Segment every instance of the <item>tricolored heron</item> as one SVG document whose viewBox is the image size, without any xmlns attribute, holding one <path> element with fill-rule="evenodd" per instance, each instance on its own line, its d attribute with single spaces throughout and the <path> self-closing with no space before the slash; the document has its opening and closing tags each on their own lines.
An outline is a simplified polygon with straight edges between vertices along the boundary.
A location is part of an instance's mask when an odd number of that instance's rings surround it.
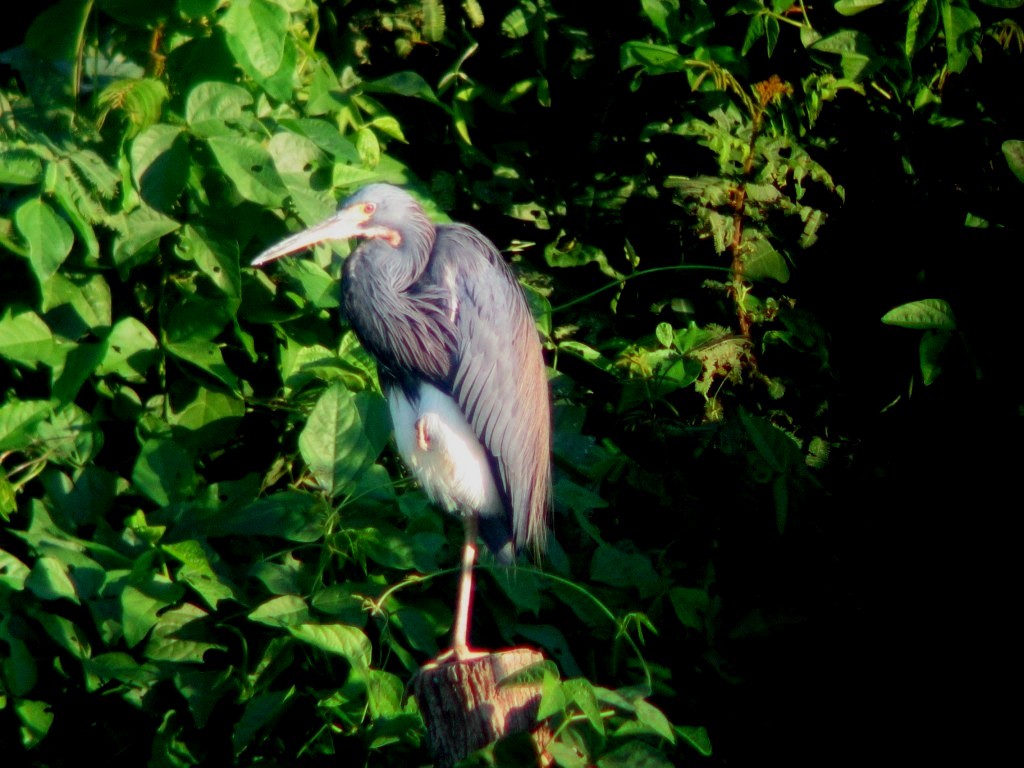
<svg viewBox="0 0 1024 768">
<path fill-rule="evenodd" d="M 330 218 L 269 248 L 251 262 L 256 267 L 323 241 L 357 238 L 364 240 L 344 261 L 341 290 L 344 311 L 363 345 L 376 359 L 381 385 L 389 404 L 398 451 L 432 501 L 463 519 L 466 534 L 451 651 L 458 660 L 470 656 L 468 639 L 477 533 L 500 562 L 510 564 L 524 544 L 538 553 L 544 548 L 550 489 L 550 401 L 539 337 L 522 289 L 496 247 L 476 229 L 462 224 L 435 225 L 410 193 L 389 184 L 371 184 L 354 193 Z"/>
</svg>

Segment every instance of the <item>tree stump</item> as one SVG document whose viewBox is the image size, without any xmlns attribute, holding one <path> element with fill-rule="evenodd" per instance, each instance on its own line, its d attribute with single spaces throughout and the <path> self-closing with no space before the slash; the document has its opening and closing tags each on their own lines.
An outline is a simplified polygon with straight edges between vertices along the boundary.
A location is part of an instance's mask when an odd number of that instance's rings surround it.
<svg viewBox="0 0 1024 768">
<path fill-rule="evenodd" d="M 413 691 L 426 725 L 431 749 L 437 768 L 448 768 L 469 754 L 501 738 L 515 733 L 530 732 L 538 755 L 538 765 L 546 765 L 544 749 L 551 737 L 550 729 L 535 722 L 541 695 L 541 685 L 519 685 L 499 688 L 499 683 L 510 674 L 543 660 L 543 654 L 530 648 L 513 648 L 461 661 L 457 660 L 423 666 L 413 681 Z"/>
</svg>

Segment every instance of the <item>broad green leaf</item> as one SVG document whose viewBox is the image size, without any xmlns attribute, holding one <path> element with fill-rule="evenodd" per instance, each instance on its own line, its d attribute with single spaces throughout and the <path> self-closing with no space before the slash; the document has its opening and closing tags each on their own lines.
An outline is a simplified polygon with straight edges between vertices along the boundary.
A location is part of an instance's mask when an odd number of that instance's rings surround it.
<svg viewBox="0 0 1024 768">
<path fill-rule="evenodd" d="M 385 403 L 379 396 L 366 392 L 353 394 L 336 382 L 329 386 L 320 397 L 299 437 L 299 450 L 321 488 L 332 497 L 344 492 L 376 461 L 390 434 L 390 424 Z"/>
<path fill-rule="evenodd" d="M 965 68 L 982 34 L 982 25 L 980 19 L 970 9 L 966 0 L 942 0 L 941 11 L 946 43 L 947 66 L 951 73 L 960 73 Z"/>
<path fill-rule="evenodd" d="M 133 657 L 126 653 L 120 652 L 112 652 L 98 655 L 89 659 L 84 662 L 85 669 L 89 674 L 94 675 L 104 681 L 115 680 L 147 688 L 160 680 L 160 672 L 154 665 L 138 663 Z"/>
<path fill-rule="evenodd" d="M 191 401 L 180 410 L 171 413 L 170 422 L 172 426 L 189 431 L 180 437 L 182 443 L 197 450 L 207 451 L 229 442 L 234 436 L 244 416 L 244 402 L 230 393 L 199 387 Z"/>
<path fill-rule="evenodd" d="M 833 6 L 840 15 L 847 16 L 853 16 L 870 9 L 883 4 L 888 0 L 837 0 Z"/>
<path fill-rule="evenodd" d="M 84 383 L 93 373 L 102 361 L 106 351 L 105 344 L 79 344 L 69 350 L 62 362 L 53 369 L 54 378 L 52 388 L 53 397 L 62 405 L 70 403 L 75 399 Z"/>
<path fill-rule="evenodd" d="M 679 0 L 642 0 L 641 4 L 643 11 L 651 22 L 661 33 L 667 37 L 670 35 L 668 24 L 670 17 L 678 16 L 679 10 Z"/>
<path fill-rule="evenodd" d="M 221 169 L 230 180 L 242 197 L 258 204 L 270 207 L 279 207 L 283 204 L 286 190 L 269 153 L 263 146 L 252 139 L 240 136 L 230 137 L 215 136 L 206 140 Z"/>
<path fill-rule="evenodd" d="M 312 604 L 317 610 L 334 618 L 341 623 L 356 626 L 360 626 L 366 623 L 368 612 L 364 610 L 365 597 L 360 592 L 360 585 L 351 582 L 340 584 L 333 584 L 318 592 L 312 598 Z M 418 608 L 409 610 L 422 616 L 427 612 Z"/>
<path fill-rule="evenodd" d="M 649 43 L 641 41 L 630 41 L 622 45 L 620 56 L 620 68 L 624 70 L 634 66 L 639 66 L 646 72 L 653 75 L 680 72 L 686 67 L 685 59 L 674 47 Z"/>
<path fill-rule="evenodd" d="M 144 381 L 147 371 L 158 362 L 160 357 L 156 338 L 142 322 L 133 317 L 129 316 L 121 319 L 116 323 L 106 340 L 106 353 L 95 372 L 99 376 L 116 375 L 129 382 L 140 383 Z"/>
<path fill-rule="evenodd" d="M 312 622 L 312 617 L 307 604 L 302 598 L 295 595 L 282 595 L 265 602 L 249 613 L 249 618 L 254 621 L 272 626 L 280 627 L 295 626 Z"/>
<path fill-rule="evenodd" d="M 836 55 L 840 57 L 840 67 L 845 78 L 856 82 L 867 77 L 875 71 L 881 64 L 868 35 L 856 30 L 843 29 L 819 40 L 810 47 L 812 51 Z"/>
<path fill-rule="evenodd" d="M 563 681 L 562 687 L 566 695 L 570 698 L 571 702 L 577 706 L 597 733 L 603 735 L 605 731 L 604 721 L 593 685 L 586 678 L 574 678 Z"/>
<path fill-rule="evenodd" d="M 794 466 L 798 466 L 802 461 L 799 447 L 789 435 L 762 417 L 756 416 L 741 408 L 739 412 L 740 419 L 759 455 L 773 472 L 784 473 Z"/>
<path fill-rule="evenodd" d="M 112 317 L 112 298 L 109 284 L 101 274 L 76 274 L 61 271 L 54 275 L 47 283 L 44 289 L 42 310 L 47 314 L 48 323 L 55 333 L 66 338 L 76 340 L 89 333 L 100 336 L 110 328 Z"/>
<path fill-rule="evenodd" d="M 54 408 L 54 402 L 47 400 L 22 400 L 12 397 L 0 404 L 0 452 L 22 450 L 34 440 L 34 427 L 52 415 Z"/>
<path fill-rule="evenodd" d="M 694 748 L 698 753 L 705 757 L 709 757 L 712 753 L 712 746 L 710 738 L 705 728 L 701 726 L 674 726 L 677 736 Z"/>
<path fill-rule="evenodd" d="M 24 585 L 41 600 L 48 601 L 63 598 L 77 604 L 81 604 L 77 592 L 68 572 L 67 565 L 56 558 L 45 556 L 36 560 Z"/>
<path fill-rule="evenodd" d="M 198 83 L 189 93 L 185 106 L 185 121 L 192 125 L 210 120 L 223 121 L 239 120 L 249 113 L 248 111 L 253 105 L 253 97 L 244 87 L 228 83 L 213 81 Z"/>
<path fill-rule="evenodd" d="M 682 587 L 674 587 L 669 592 L 669 598 L 678 619 L 685 626 L 700 631 L 705 631 L 710 602 L 707 590 Z"/>
<path fill-rule="evenodd" d="M 940 299 L 925 299 L 904 304 L 889 311 L 880 319 L 885 324 L 914 329 L 956 331 L 957 325 L 952 309 L 948 303 Z"/>
<path fill-rule="evenodd" d="M 306 623 L 287 627 L 292 636 L 321 650 L 341 656 L 348 660 L 357 671 L 364 674 L 369 670 L 371 658 L 371 644 L 366 635 L 359 629 L 350 625 L 336 624 Z"/>
<path fill-rule="evenodd" d="M 38 744 L 48 733 L 54 719 L 49 702 L 26 699 L 16 699 L 12 705 L 20 723 L 19 731 L 22 744 L 26 749 L 30 749 Z"/>
<path fill-rule="evenodd" d="M 437 97 L 433 89 L 421 75 L 412 71 L 400 71 L 379 79 L 365 82 L 361 85 L 366 92 L 392 94 L 422 99 L 439 106 L 444 107 Z"/>
<path fill-rule="evenodd" d="M 164 348 L 175 358 L 195 366 L 209 374 L 229 387 L 234 391 L 238 391 L 238 380 L 223 359 L 220 346 L 216 342 L 200 339 L 195 340 L 165 341 Z"/>
<path fill-rule="evenodd" d="M 218 559 L 207 544 L 195 540 L 161 543 L 162 550 L 181 563 L 176 577 L 179 582 L 184 582 L 191 586 L 210 608 L 216 610 L 220 601 L 236 598 L 235 589 L 215 570 L 214 565 Z"/>
<path fill-rule="evenodd" d="M 24 588 L 26 580 L 30 573 L 30 569 L 19 559 L 7 551 L 0 549 L 0 583 L 15 591 L 20 591 Z"/>
<path fill-rule="evenodd" d="M 133 180 L 142 197 L 150 206 L 159 211 L 170 213 L 186 184 L 191 159 L 182 128 L 166 124 L 154 124 L 135 137 L 129 152 Z"/>
<path fill-rule="evenodd" d="M 232 746 L 236 754 L 242 752 L 252 741 L 258 732 L 274 721 L 285 709 L 288 703 L 295 693 L 295 686 L 286 690 L 274 691 L 255 696 L 248 701 L 240 719 L 232 731 Z"/>
<path fill-rule="evenodd" d="M 132 481 L 136 489 L 157 504 L 163 506 L 188 499 L 195 491 L 198 480 L 195 470 L 193 456 L 174 441 L 151 439 L 143 444 L 132 473 Z"/>
<path fill-rule="evenodd" d="M 542 678 L 541 687 L 541 698 L 538 709 L 537 716 L 538 721 L 554 716 L 559 715 L 565 711 L 568 702 L 567 697 L 562 688 L 562 683 L 556 674 L 545 673 Z"/>
<path fill-rule="evenodd" d="M 179 222 L 147 206 L 142 206 L 115 221 L 119 232 L 113 248 L 113 260 L 123 276 L 133 267 L 151 258 L 155 253 L 161 238 L 179 228 Z"/>
<path fill-rule="evenodd" d="M 351 163 L 360 163 L 360 158 L 358 151 L 353 143 L 339 133 L 336 126 L 327 121 L 318 119 L 287 119 L 280 121 L 280 126 L 301 135 L 311 140 L 321 149 L 340 161 Z"/>
<path fill-rule="evenodd" d="M 656 572 L 649 557 L 639 552 L 629 553 L 613 546 L 600 546 L 596 551 L 591 562 L 590 571 L 590 578 L 611 585 L 624 588 L 636 588 L 642 597 L 653 595 L 662 588 L 662 581 Z"/>
<path fill-rule="evenodd" d="M 908 58 L 912 58 L 928 44 L 933 39 L 939 24 L 939 0 L 914 0 L 908 11 L 907 26 L 904 49 Z"/>
<path fill-rule="evenodd" d="M 65 650 L 75 659 L 82 660 L 89 658 L 91 652 L 87 633 L 75 623 L 55 613 L 41 613 L 37 617 L 47 634 L 57 645 Z"/>
<path fill-rule="evenodd" d="M 209 614 L 191 603 L 186 603 L 180 607 L 169 610 L 161 614 L 153 628 L 144 652 L 145 657 L 158 661 L 185 663 L 202 663 L 206 652 L 210 650 L 224 650 L 224 646 L 212 641 L 207 631 L 207 625 L 200 621 Z"/>
<path fill-rule="evenodd" d="M 24 309 L 15 315 L 13 307 L 8 307 L 0 318 L 0 358 L 34 369 L 40 363 L 52 365 L 58 363 L 66 352 L 66 348 L 62 350 L 56 342 L 48 325 L 34 312 Z"/>
<path fill-rule="evenodd" d="M 673 768 L 673 763 L 660 751 L 645 742 L 638 739 L 630 739 L 615 749 L 602 755 L 597 762 L 597 768 Z M 636 732 L 635 728 L 627 728 L 623 735 L 627 735 L 631 732 Z"/>
<path fill-rule="evenodd" d="M 1006 140 L 1001 146 L 1002 151 L 1009 167 L 1018 180 L 1024 183 L 1024 140 Z"/>
<path fill-rule="evenodd" d="M 943 370 L 942 358 L 952 338 L 951 331 L 940 331 L 926 330 L 921 339 L 919 346 L 919 357 L 923 383 L 927 386 L 931 385 L 936 380 Z"/>
<path fill-rule="evenodd" d="M 36 427 L 35 436 L 47 447 L 50 460 L 76 467 L 83 467 L 88 464 L 103 445 L 103 432 L 90 415 L 75 403 L 70 403 L 55 411 L 51 416 Z"/>
<path fill-rule="evenodd" d="M 32 198 L 18 207 L 14 214 L 14 220 L 19 233 L 29 245 L 29 259 L 38 282 L 41 287 L 55 274 L 70 253 L 74 240 L 74 235 L 69 225 L 42 199 Z"/>
<path fill-rule="evenodd" d="M 285 491 L 258 500 L 243 507 L 213 514 L 203 521 L 205 534 L 212 536 L 277 536 L 293 541 L 309 543 L 318 540 L 323 534 L 325 510 L 314 494 Z"/>
<path fill-rule="evenodd" d="M 270 77 L 278 71 L 283 61 L 285 44 L 288 37 L 288 13 L 283 5 L 264 0 L 235 0 L 228 7 L 220 22 L 226 32 L 227 43 L 238 62 L 254 76 Z"/>
<path fill-rule="evenodd" d="M 52 61 L 73 61 L 78 53 L 84 30 L 92 5 L 89 0 L 62 0 L 40 13 L 29 27 L 25 37 L 25 44 L 43 58 Z"/>
<path fill-rule="evenodd" d="M 130 649 L 139 643 L 156 623 L 160 612 L 179 601 L 186 591 L 180 584 L 172 583 L 164 577 L 154 574 L 148 574 L 146 580 L 126 585 L 120 595 L 124 639 Z"/>
<path fill-rule="evenodd" d="M 17 697 L 24 697 L 30 693 L 38 681 L 38 667 L 32 651 L 26 643 L 19 637 L 7 631 L 8 627 L 13 624 L 24 630 L 20 621 L 16 620 L 12 622 L 5 621 L 0 624 L 0 638 L 7 646 L 7 653 L 0 660 L 0 668 L 7 691 Z"/>
</svg>

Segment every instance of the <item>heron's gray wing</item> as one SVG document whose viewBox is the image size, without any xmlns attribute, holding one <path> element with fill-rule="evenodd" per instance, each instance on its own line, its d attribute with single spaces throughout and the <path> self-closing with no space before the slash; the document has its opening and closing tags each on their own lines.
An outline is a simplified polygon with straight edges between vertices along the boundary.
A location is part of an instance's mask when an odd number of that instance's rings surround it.
<svg viewBox="0 0 1024 768">
<path fill-rule="evenodd" d="M 527 544 L 537 549 L 543 548 L 550 491 L 550 403 L 549 390 L 537 330 L 521 287 L 498 250 L 477 230 L 463 225 L 439 226 L 430 271 L 433 285 L 442 286 L 454 297 L 450 305 L 451 318 L 455 325 L 457 352 L 450 391 L 493 461 L 499 484 L 509 503 L 514 542 L 517 549 Z"/>
<path fill-rule="evenodd" d="M 428 284 L 417 286 L 415 290 L 403 290 L 396 287 L 396 281 L 388 271 L 397 258 L 393 253 L 380 253 L 384 248 L 374 241 L 369 241 L 349 257 L 345 264 L 342 292 L 345 312 L 364 346 L 374 357 L 386 380 L 403 383 L 421 378 L 447 388 L 453 373 L 453 362 L 457 353 L 456 333 L 449 306 L 451 298 L 440 286 Z"/>
</svg>

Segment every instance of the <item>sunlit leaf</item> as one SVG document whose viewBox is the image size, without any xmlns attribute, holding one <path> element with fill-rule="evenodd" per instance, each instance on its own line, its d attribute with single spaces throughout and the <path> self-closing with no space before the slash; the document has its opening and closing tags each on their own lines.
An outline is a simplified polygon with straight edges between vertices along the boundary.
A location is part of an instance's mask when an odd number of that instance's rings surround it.
<svg viewBox="0 0 1024 768">
<path fill-rule="evenodd" d="M 933 330 L 944 330 L 951 331 L 957 328 L 956 320 L 951 307 L 946 301 L 939 299 L 925 299 L 907 303 L 888 311 L 881 319 L 883 323 L 912 329 Z"/>
</svg>

